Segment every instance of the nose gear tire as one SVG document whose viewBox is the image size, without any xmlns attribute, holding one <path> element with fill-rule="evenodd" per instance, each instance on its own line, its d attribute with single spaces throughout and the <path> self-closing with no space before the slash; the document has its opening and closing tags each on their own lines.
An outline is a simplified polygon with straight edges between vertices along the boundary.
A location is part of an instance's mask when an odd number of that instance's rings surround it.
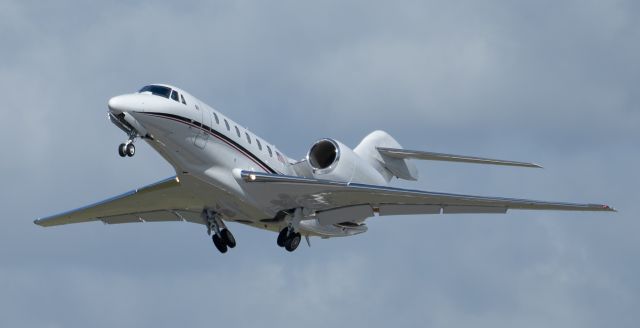
<svg viewBox="0 0 640 328">
<path fill-rule="evenodd" d="M 121 157 L 125 157 L 127 156 L 126 151 L 126 144 L 122 143 L 123 144 L 120 144 L 118 148 L 118 152 Z"/>
<path fill-rule="evenodd" d="M 125 151 L 127 156 L 132 157 L 135 155 L 135 145 L 134 147 L 133 143 L 129 143 L 126 147 Z"/>
</svg>

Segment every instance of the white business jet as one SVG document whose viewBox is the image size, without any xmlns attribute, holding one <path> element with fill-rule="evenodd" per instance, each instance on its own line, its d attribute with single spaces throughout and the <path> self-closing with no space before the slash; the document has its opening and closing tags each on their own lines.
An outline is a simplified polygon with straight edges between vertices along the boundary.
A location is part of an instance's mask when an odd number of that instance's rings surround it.
<svg viewBox="0 0 640 328">
<path fill-rule="evenodd" d="M 419 214 L 505 213 L 510 209 L 590 211 L 615 211 L 607 205 L 566 203 L 464 195 L 402 189 L 387 186 L 392 178 L 416 180 L 418 176 L 412 159 L 530 167 L 540 167 L 530 163 L 409 150 L 403 149 L 395 139 L 383 131 L 371 132 L 353 150 L 335 139 L 326 138 L 315 142 L 301 161 L 294 161 L 266 141 L 181 89 L 169 85 L 155 84 L 143 87 L 139 92 L 113 97 L 108 102 L 108 118 L 128 135 L 128 141 L 119 145 L 118 152 L 123 158 L 135 155 L 134 140 L 143 139 L 174 167 L 175 176 L 106 200 L 68 212 L 36 220 L 36 224 L 44 227 L 101 220 L 104 224 L 171 221 L 186 221 L 205 225 L 217 249 L 223 253 L 236 246 L 236 240 L 224 222 L 236 222 L 278 233 L 277 244 L 291 252 L 297 248 L 303 235 L 308 243 L 311 236 L 325 238 L 357 235 L 366 231 L 365 219 L 376 216 Z"/>
</svg>

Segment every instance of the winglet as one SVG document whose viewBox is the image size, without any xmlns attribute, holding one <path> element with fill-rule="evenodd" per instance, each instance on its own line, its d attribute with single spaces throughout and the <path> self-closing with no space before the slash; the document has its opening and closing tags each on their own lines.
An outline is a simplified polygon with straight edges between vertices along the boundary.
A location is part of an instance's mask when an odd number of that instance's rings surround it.
<svg viewBox="0 0 640 328">
<path fill-rule="evenodd" d="M 616 209 L 608 205 L 600 205 L 603 209 L 604 211 L 619 212 Z"/>
</svg>

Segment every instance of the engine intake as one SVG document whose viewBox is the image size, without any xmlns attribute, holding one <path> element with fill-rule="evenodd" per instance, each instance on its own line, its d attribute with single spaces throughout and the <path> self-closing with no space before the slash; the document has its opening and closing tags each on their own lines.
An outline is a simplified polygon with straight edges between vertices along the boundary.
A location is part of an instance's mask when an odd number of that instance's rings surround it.
<svg viewBox="0 0 640 328">
<path fill-rule="evenodd" d="M 338 162 L 340 158 L 340 148 L 337 142 L 331 139 L 321 139 L 314 144 L 311 148 L 307 156 L 308 162 L 313 169 L 317 171 L 328 171 L 332 169 Z"/>
</svg>

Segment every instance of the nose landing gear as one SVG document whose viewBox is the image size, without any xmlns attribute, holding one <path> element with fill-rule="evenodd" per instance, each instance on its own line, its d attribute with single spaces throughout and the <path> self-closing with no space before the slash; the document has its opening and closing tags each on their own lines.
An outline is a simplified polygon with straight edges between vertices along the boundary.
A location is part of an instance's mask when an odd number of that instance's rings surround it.
<svg viewBox="0 0 640 328">
<path fill-rule="evenodd" d="M 133 143 L 134 143 L 135 139 L 137 136 L 136 134 L 130 134 L 127 142 L 120 144 L 118 148 L 118 152 L 121 157 L 133 157 L 135 154 L 135 147 Z"/>
<path fill-rule="evenodd" d="M 120 144 L 118 148 L 118 152 L 121 157 L 133 157 L 135 154 L 135 147 L 133 143 L 133 141 L 128 141 L 130 142 Z"/>
</svg>

